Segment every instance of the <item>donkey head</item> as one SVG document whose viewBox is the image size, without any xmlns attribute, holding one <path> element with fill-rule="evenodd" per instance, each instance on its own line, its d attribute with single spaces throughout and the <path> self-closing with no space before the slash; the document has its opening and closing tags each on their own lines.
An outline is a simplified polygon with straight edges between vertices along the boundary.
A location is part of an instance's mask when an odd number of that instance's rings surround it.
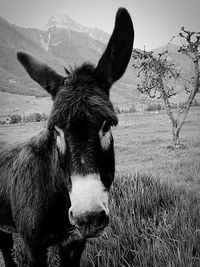
<svg viewBox="0 0 200 267">
<path fill-rule="evenodd" d="M 113 83 L 119 79 L 125 71 L 131 56 L 133 44 L 134 32 L 131 19 L 126 9 L 120 8 L 117 13 L 114 29 L 106 49 L 96 67 L 90 64 L 84 64 L 78 68 L 70 72 L 66 70 L 67 77 L 63 77 L 48 66 L 40 62 L 31 56 L 22 52 L 17 52 L 18 59 L 32 78 L 48 91 L 52 97 L 53 101 L 53 106 L 48 123 L 48 129 L 54 133 L 56 143 L 61 161 L 67 177 L 69 186 L 68 190 L 71 203 L 68 213 L 70 224 L 77 226 L 82 232 L 83 236 L 94 236 L 103 228 L 108 224 L 108 197 L 109 189 L 114 178 L 115 164 L 114 156 L 113 139 L 111 131 L 112 126 L 117 125 L 118 121 L 109 98 L 109 91 Z"/>
</svg>

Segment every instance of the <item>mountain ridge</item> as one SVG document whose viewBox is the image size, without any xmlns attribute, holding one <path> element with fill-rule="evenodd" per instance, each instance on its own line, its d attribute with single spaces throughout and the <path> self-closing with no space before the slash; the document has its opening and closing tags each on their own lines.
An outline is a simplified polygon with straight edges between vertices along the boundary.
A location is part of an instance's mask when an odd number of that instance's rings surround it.
<svg viewBox="0 0 200 267">
<path fill-rule="evenodd" d="M 84 62 L 90 62 L 95 65 L 97 64 L 106 47 L 106 43 L 101 41 L 103 31 L 97 28 L 88 28 L 77 23 L 71 19 L 66 15 L 69 21 L 65 21 L 68 26 L 64 25 L 64 27 L 57 27 L 56 24 L 51 23 L 48 25 L 46 30 L 42 30 L 33 28 L 23 28 L 10 23 L 0 16 L 0 54 L 1 58 L 0 65 L 0 91 L 14 94 L 34 96 L 37 97 L 45 97 L 49 95 L 35 82 L 31 79 L 16 58 L 16 52 L 22 50 L 31 54 L 53 68 L 62 75 L 65 75 L 64 67 L 68 68 L 82 64 Z M 136 79 L 137 73 L 132 66 L 133 64 L 133 58 L 131 58 L 125 74 L 119 81 L 115 83 L 111 92 L 111 100 L 123 109 L 127 109 L 134 103 L 147 103 L 151 101 L 137 91 L 136 86 Z M 187 68 L 188 64 L 184 58 L 180 57 L 180 61 L 184 61 Z M 158 53 L 162 48 L 153 49 Z M 108 38 L 108 34 L 106 33 L 106 38 Z"/>
<path fill-rule="evenodd" d="M 68 30 L 70 35 L 70 30 L 75 31 L 84 32 L 86 33 L 94 39 L 102 42 L 106 44 L 108 41 L 110 37 L 110 34 L 107 33 L 100 29 L 96 27 L 92 28 L 84 26 L 76 22 L 65 14 L 61 14 L 63 15 L 55 15 L 50 17 L 47 22 L 45 26 L 45 29 L 48 31 L 53 28 L 62 29 Z"/>
<path fill-rule="evenodd" d="M 64 75 L 64 67 L 78 66 L 84 62 L 92 62 L 95 66 L 105 50 L 106 44 L 91 36 L 98 33 L 99 37 L 103 33 L 105 33 L 97 28 L 88 28 L 77 24 L 78 30 L 81 26 L 84 31 L 78 31 L 71 28 L 70 32 L 62 27 L 58 28 L 54 25 L 46 30 L 43 30 L 31 28 L 24 28 L 11 24 L 4 19 L 0 19 L 0 56 L 1 54 L 0 69 L 1 78 L 0 85 L 0 90 L 12 93 L 40 96 L 47 96 L 46 92 L 37 84 L 33 81 L 32 81 L 23 68 L 16 59 L 16 51 L 21 50 L 31 54 L 42 61 L 48 64 L 58 72 Z M 130 66 L 123 78 L 123 82 L 130 84 L 133 80 L 133 75 Z M 71 24 L 74 28 L 75 22 L 71 19 Z M 129 66 L 132 65 L 130 61 Z"/>
</svg>

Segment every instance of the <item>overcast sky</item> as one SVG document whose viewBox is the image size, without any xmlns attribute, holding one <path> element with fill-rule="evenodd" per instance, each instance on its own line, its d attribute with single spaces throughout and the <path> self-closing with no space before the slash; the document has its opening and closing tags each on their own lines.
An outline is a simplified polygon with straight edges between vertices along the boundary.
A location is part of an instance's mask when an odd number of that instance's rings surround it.
<svg viewBox="0 0 200 267">
<path fill-rule="evenodd" d="M 200 31 L 200 0 L 0 0 L 0 15 L 8 21 L 17 25 L 25 27 L 44 28 L 45 23 L 51 15 L 62 14 L 66 14 L 67 15 L 77 22 L 85 26 L 100 28 L 105 31 L 111 33 L 113 28 L 115 15 L 116 12 L 119 7 L 126 7 L 131 15 L 134 24 L 135 32 L 135 47 L 140 48 L 146 47 L 148 49 L 156 48 L 165 45 L 170 40 L 173 35 L 177 34 L 182 26 L 189 30 Z"/>
</svg>

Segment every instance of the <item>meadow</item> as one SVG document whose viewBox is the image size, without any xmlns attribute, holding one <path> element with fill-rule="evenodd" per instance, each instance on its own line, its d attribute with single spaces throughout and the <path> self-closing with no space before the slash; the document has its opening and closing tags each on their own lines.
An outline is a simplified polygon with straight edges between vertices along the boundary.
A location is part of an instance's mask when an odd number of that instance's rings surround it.
<svg viewBox="0 0 200 267">
<path fill-rule="evenodd" d="M 119 125 L 112 131 L 115 139 L 116 163 L 116 178 L 111 190 L 110 207 L 111 218 L 110 224 L 100 237 L 89 240 L 82 259 L 82 267 L 91 266 L 111 267 L 146 266 L 155 267 L 164 266 L 168 267 L 177 266 L 200 266 L 200 139 L 200 107 L 192 108 L 188 118 L 180 134 L 182 145 L 179 149 L 174 149 L 171 145 L 171 126 L 164 112 L 154 113 L 147 112 L 143 114 L 139 113 L 119 114 Z M 5 146 L 10 143 L 21 141 L 37 133 L 44 127 L 44 123 L 36 123 L 23 125 L 4 126 L 0 127 L 0 147 Z M 23 251 L 23 246 L 20 240 L 16 235 L 14 256 L 17 262 L 23 266 L 23 261 L 26 257 Z M 55 248 L 51 248 L 49 254 L 50 266 L 58 266 L 58 259 Z M 4 266 L 0 258 L 0 267 Z"/>
</svg>

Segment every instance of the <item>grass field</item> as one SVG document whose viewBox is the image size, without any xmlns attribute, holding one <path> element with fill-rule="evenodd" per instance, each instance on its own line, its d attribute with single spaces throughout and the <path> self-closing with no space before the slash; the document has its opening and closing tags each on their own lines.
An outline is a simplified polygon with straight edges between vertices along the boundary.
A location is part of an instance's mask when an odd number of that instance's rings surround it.
<svg viewBox="0 0 200 267">
<path fill-rule="evenodd" d="M 101 237 L 89 240 L 87 247 L 82 260 L 82 266 L 114 267 L 137 266 L 150 266 L 154 267 L 164 266 L 168 267 L 177 266 L 200 266 L 200 140 L 200 108 L 192 108 L 187 121 L 181 132 L 181 142 L 185 145 L 175 151 L 171 147 L 171 126 L 164 113 L 154 114 L 149 113 L 143 114 L 124 114 L 119 116 L 119 126 L 112 131 L 115 138 L 116 162 L 116 178 L 112 188 L 110 202 L 111 222 Z M 0 146 L 23 140 L 37 133 L 45 126 L 41 122 L 22 126 L 0 127 Z M 52 266 L 57 266 L 57 259 L 56 254 L 53 250 L 50 257 Z M 22 252 L 15 252 L 18 263 L 22 262 Z M 21 248 L 20 241 L 16 240 L 15 247 Z"/>
</svg>

